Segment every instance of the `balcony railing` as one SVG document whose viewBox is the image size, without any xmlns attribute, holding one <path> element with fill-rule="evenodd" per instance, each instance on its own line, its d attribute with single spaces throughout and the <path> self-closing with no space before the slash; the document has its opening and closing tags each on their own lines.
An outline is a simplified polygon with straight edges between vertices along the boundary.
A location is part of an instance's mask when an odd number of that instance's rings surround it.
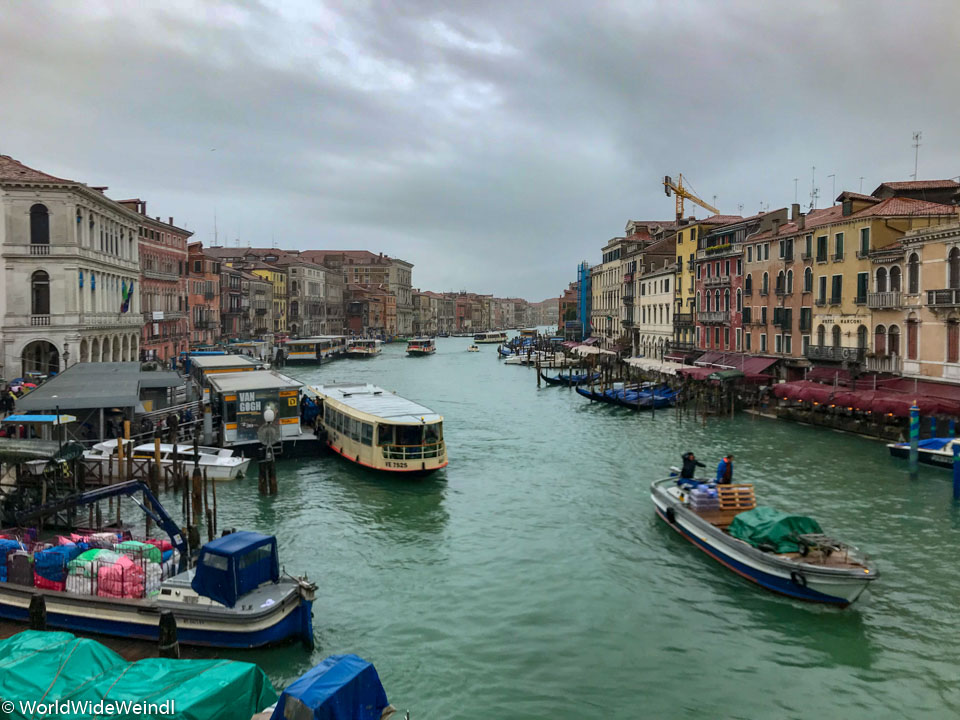
<svg viewBox="0 0 960 720">
<path fill-rule="evenodd" d="M 141 272 L 144 278 L 172 282 L 179 282 L 180 278 L 179 274 L 165 272 L 152 269 L 147 269 L 143 268 Z"/>
<path fill-rule="evenodd" d="M 829 303 L 831 305 L 840 305 L 842 302 L 842 298 L 838 296 L 831 296 Z"/>
<path fill-rule="evenodd" d="M 859 295 L 854 297 L 854 301 L 856 305 L 866 305 L 867 301 L 866 295 Z"/>
<path fill-rule="evenodd" d="M 705 287 L 720 287 L 729 285 L 731 281 L 729 275 L 717 276 L 707 277 L 704 282 Z"/>
<path fill-rule="evenodd" d="M 211 292 L 205 292 L 204 295 L 205 300 L 212 300 L 216 297 L 215 293 Z"/>
<path fill-rule="evenodd" d="M 841 253 L 834 253 L 831 257 L 832 261 L 837 262 L 841 261 L 844 259 L 844 255 L 841 251 Z"/>
<path fill-rule="evenodd" d="M 935 307 L 951 307 L 960 306 L 960 289 L 940 289 L 936 290 L 931 290 L 927 291 L 927 305 Z"/>
<path fill-rule="evenodd" d="M 49 326 L 51 323 L 51 315 L 30 315 L 30 326 Z"/>
<path fill-rule="evenodd" d="M 898 291 L 889 291 L 885 292 L 868 293 L 867 298 L 867 306 L 871 309 L 876 309 L 899 308 L 901 305 L 901 293 Z"/>
<path fill-rule="evenodd" d="M 759 293 L 759 295 L 763 296 L 767 296 L 769 293 L 767 288 L 760 288 Z"/>
<path fill-rule="evenodd" d="M 701 323 L 708 324 L 715 324 L 728 323 L 730 319 L 730 315 L 729 311 L 705 311 L 698 313 L 698 319 Z"/>
<path fill-rule="evenodd" d="M 809 359 L 816 360 L 845 361 L 861 363 L 864 359 L 866 350 L 863 348 L 841 347 L 809 344 L 804 355 Z"/>
<path fill-rule="evenodd" d="M 826 305 L 826 298 L 820 297 L 815 299 L 815 305 L 820 306 L 822 306 L 821 307 Z"/>
<path fill-rule="evenodd" d="M 783 260 L 786 263 L 792 263 L 794 260 L 794 252 L 785 253 Z"/>
<path fill-rule="evenodd" d="M 808 261 L 812 259 L 812 254 L 807 252 L 803 252 L 802 254 L 801 252 L 801 260 L 806 261 Z"/>
<path fill-rule="evenodd" d="M 902 374 L 902 359 L 897 355 L 876 355 L 865 357 L 866 370 L 872 372 Z"/>
<path fill-rule="evenodd" d="M 858 250 L 857 252 L 856 250 L 856 255 L 857 259 L 867 259 L 869 256 L 869 251 Z"/>
<path fill-rule="evenodd" d="M 820 255 L 819 253 L 816 257 L 816 262 L 819 263 L 826 263 L 827 261 L 827 255 Z"/>
<path fill-rule="evenodd" d="M 632 295 L 624 295 L 623 294 L 622 299 L 625 305 L 631 305 L 631 307 L 634 303 L 635 296 L 631 294 Z"/>
<path fill-rule="evenodd" d="M 785 288 L 781 287 L 775 287 L 774 293 L 778 296 L 782 296 L 786 294 Z"/>
<path fill-rule="evenodd" d="M 50 254 L 50 244 L 30 244 L 30 255 L 37 256 L 45 256 Z"/>
<path fill-rule="evenodd" d="M 674 325 L 681 326 L 688 326 L 693 324 L 693 313 L 675 313 L 673 320 Z"/>
</svg>

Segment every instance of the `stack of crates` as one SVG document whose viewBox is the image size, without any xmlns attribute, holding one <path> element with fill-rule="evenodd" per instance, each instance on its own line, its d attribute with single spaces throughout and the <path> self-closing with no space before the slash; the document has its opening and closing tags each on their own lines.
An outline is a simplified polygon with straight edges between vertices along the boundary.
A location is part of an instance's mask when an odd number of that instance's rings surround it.
<svg viewBox="0 0 960 720">
<path fill-rule="evenodd" d="M 712 486 L 702 484 L 691 490 L 689 495 L 690 499 L 690 508 L 696 512 L 720 510 L 720 504 L 717 489 Z"/>
</svg>

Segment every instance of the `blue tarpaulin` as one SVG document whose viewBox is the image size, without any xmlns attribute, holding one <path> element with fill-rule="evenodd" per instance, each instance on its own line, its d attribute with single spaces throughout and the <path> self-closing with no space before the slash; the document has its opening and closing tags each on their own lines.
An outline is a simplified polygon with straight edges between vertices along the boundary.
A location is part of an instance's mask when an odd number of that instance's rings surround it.
<svg viewBox="0 0 960 720">
<path fill-rule="evenodd" d="M 388 704 L 387 697 L 373 664 L 353 654 L 329 656 L 290 685 L 282 694 L 270 720 L 282 720 L 289 718 L 320 720 L 379 720 L 383 710 Z"/>
<path fill-rule="evenodd" d="M 211 541 L 202 547 L 191 587 L 199 594 L 208 597 L 228 607 L 233 607 L 237 599 L 265 582 L 279 582 L 279 568 L 276 538 L 249 531 L 239 531 Z"/>
</svg>

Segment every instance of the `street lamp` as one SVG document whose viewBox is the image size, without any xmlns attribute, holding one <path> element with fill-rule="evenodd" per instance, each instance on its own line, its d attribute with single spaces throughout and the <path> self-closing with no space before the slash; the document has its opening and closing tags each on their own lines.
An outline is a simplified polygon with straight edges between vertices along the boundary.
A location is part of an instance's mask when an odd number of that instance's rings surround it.
<svg viewBox="0 0 960 720">
<path fill-rule="evenodd" d="M 64 369 L 67 369 L 70 355 L 69 350 L 69 344 L 65 342 L 64 344 L 63 357 L 64 365 Z"/>
<path fill-rule="evenodd" d="M 273 422 L 275 418 L 275 413 L 272 407 L 268 407 L 264 410 L 263 415 L 264 421 L 269 424 Z"/>
</svg>

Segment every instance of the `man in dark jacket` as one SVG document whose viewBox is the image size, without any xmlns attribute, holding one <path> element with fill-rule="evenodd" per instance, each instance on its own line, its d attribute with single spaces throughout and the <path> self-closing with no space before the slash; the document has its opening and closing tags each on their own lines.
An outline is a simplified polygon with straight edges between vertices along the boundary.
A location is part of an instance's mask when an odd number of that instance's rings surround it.
<svg viewBox="0 0 960 720">
<path fill-rule="evenodd" d="M 688 452 L 682 456 L 682 467 L 680 475 L 681 479 L 693 479 L 696 471 L 696 467 L 706 467 L 704 464 L 696 460 L 694 453 Z"/>
</svg>

